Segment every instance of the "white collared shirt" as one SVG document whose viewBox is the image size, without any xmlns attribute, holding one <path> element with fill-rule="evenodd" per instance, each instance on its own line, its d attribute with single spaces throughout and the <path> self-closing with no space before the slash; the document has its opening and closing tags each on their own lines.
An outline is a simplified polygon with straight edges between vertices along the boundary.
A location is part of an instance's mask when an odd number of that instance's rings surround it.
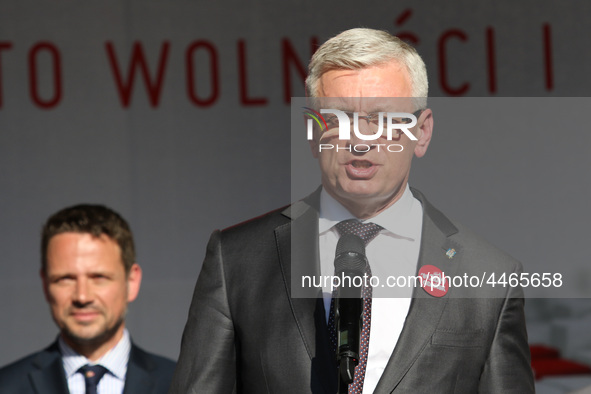
<svg viewBox="0 0 591 394">
<path fill-rule="evenodd" d="M 122 394 L 124 388 L 128 362 L 131 348 L 131 343 L 128 331 L 125 329 L 122 337 L 115 347 L 108 351 L 105 355 L 95 362 L 92 362 L 69 347 L 60 335 L 58 342 L 59 349 L 62 355 L 62 360 L 68 384 L 70 394 L 85 394 L 85 380 L 83 374 L 78 372 L 79 368 L 87 364 L 94 365 L 100 365 L 104 367 L 108 370 L 99 382 L 97 389 L 98 394 Z"/>
<path fill-rule="evenodd" d="M 372 276 L 380 278 L 382 287 L 373 288 L 371 331 L 367 365 L 363 393 L 373 393 L 395 347 L 403 327 L 409 308 L 413 288 L 389 288 L 385 282 L 388 276 L 407 277 L 415 275 L 420 247 L 423 215 L 421 203 L 414 198 L 408 186 L 399 200 L 378 215 L 362 222 L 376 223 L 384 228 L 366 247 L 366 255 L 371 267 Z M 343 220 L 354 219 L 354 216 L 323 189 L 320 198 L 319 229 L 319 244 L 321 271 L 323 277 L 334 275 L 334 263 L 336 247 L 339 237 L 334 225 Z M 328 286 L 323 288 L 323 294 L 327 322 L 332 297 L 331 290 Z M 397 298 L 392 298 L 394 293 Z"/>
</svg>

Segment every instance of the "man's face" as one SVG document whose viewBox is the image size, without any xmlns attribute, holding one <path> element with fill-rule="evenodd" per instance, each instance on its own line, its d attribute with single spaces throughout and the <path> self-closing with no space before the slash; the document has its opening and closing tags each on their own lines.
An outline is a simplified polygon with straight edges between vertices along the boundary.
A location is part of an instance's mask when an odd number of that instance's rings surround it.
<svg viewBox="0 0 591 394">
<path fill-rule="evenodd" d="M 51 309 L 53 318 L 58 326 L 65 341 L 76 350 L 80 347 L 114 346 L 120 338 L 123 332 L 127 304 L 135 299 L 138 293 L 141 280 L 141 270 L 135 263 L 127 276 L 122 261 L 120 248 L 116 242 L 107 236 L 96 237 L 86 233 L 67 232 L 51 237 L 47 250 L 47 264 L 46 271 L 41 273 L 46 297 Z"/>
<path fill-rule="evenodd" d="M 413 153 L 419 157 L 425 154 L 431 135 L 432 119 L 430 110 L 425 110 L 418 118 L 418 125 L 409 130 L 419 139 L 413 142 L 404 134 L 393 140 L 387 140 L 385 135 L 376 140 L 371 141 L 361 140 L 351 130 L 351 140 L 338 140 L 338 133 L 328 132 L 316 138 L 312 145 L 313 154 L 318 158 L 322 175 L 322 183 L 327 192 L 359 218 L 372 217 L 395 202 L 402 194 L 408 179 Z M 409 77 L 406 69 L 397 62 L 393 62 L 360 70 L 331 70 L 322 75 L 319 86 L 319 97 L 344 99 L 328 100 L 328 102 L 341 102 L 340 109 L 350 112 L 358 112 L 360 116 L 382 111 L 388 102 L 396 104 L 393 112 L 402 112 L 413 113 L 417 108 L 413 108 L 412 99 L 400 100 L 377 100 L 372 98 L 385 98 L 412 97 Z M 398 144 L 403 146 L 402 152 L 389 152 L 383 145 L 379 150 L 375 146 L 367 152 L 350 152 L 344 149 L 329 149 L 318 152 L 318 143 L 338 145 L 343 148 L 350 145 L 363 144 Z M 359 128 L 361 132 L 372 133 L 366 120 L 360 119 Z"/>
</svg>

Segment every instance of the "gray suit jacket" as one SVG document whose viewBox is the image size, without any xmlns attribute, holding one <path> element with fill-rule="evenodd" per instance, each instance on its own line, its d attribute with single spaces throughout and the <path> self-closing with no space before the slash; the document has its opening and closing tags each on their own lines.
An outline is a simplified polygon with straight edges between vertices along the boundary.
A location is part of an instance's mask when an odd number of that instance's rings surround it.
<svg viewBox="0 0 591 394">
<path fill-rule="evenodd" d="M 58 346 L 57 341 L 45 349 L 26 357 L 0 369 L 0 394 L 69 394 L 68 387 Z M 169 359 L 148 353 L 132 344 L 125 383 L 124 394 L 162 394 L 167 392 L 175 367 L 175 363 Z"/>
<path fill-rule="evenodd" d="M 291 281 L 303 274 L 319 274 L 317 194 L 284 210 L 275 211 L 212 235 L 202 269 L 197 282 L 182 342 L 181 353 L 171 388 L 170 394 L 208 393 L 337 393 L 336 363 L 329 349 L 323 302 L 317 289 L 307 298 L 292 298 Z M 454 288 L 441 298 L 433 297 L 416 288 L 403 331 L 374 393 L 534 393 L 520 289 L 497 287 L 491 297 L 477 298 L 480 293 L 465 294 L 463 298 L 454 298 Z M 512 272 L 519 272 L 522 268 L 517 261 L 448 219 L 414 189 L 413 193 L 421 202 L 424 210 L 423 229 L 418 267 L 427 264 L 436 265 L 448 275 Z M 457 251 L 452 260 L 445 255 L 450 247 Z"/>
</svg>

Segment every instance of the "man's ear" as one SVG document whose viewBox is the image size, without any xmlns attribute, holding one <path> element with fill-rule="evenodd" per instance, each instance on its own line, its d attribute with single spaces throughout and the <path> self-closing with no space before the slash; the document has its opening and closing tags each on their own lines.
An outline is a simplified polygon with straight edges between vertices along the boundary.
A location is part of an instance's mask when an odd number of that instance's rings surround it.
<svg viewBox="0 0 591 394">
<path fill-rule="evenodd" d="M 426 152 L 430 142 L 432 136 L 433 126 L 433 115 L 431 109 L 425 109 L 418 118 L 417 135 L 418 140 L 415 146 L 414 153 L 419 158 L 424 156 Z"/>
<path fill-rule="evenodd" d="M 138 296 L 141 284 L 142 276 L 142 271 L 140 266 L 135 262 L 130 269 L 127 279 L 128 289 L 128 294 L 127 301 L 130 302 L 134 301 Z"/>
</svg>

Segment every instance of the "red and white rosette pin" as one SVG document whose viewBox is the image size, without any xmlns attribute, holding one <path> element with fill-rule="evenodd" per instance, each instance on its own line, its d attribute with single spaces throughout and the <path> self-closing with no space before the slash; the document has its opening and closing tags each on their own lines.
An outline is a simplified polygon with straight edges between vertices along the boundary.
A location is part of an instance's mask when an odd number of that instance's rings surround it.
<svg viewBox="0 0 591 394">
<path fill-rule="evenodd" d="M 447 292 L 449 288 L 449 278 L 445 276 L 443 272 L 437 267 L 432 265 L 425 265 L 420 268 L 419 272 L 419 276 L 421 279 L 422 286 L 425 291 L 432 296 L 437 297 L 443 297 Z"/>
</svg>

